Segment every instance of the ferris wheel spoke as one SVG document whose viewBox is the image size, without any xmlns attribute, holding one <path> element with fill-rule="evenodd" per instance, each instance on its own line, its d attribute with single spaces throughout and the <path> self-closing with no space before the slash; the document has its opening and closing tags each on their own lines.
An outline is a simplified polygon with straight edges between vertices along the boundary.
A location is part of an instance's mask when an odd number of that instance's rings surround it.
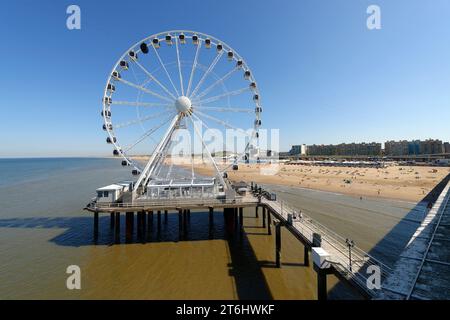
<svg viewBox="0 0 450 320">
<path fill-rule="evenodd" d="M 178 37 L 175 37 L 175 41 L 177 57 L 178 69 L 179 73 L 180 87 L 182 95 L 183 97 L 184 95 L 184 91 L 183 80 L 181 68 L 180 55 L 179 50 Z"/>
<path fill-rule="evenodd" d="M 212 71 L 222 56 L 223 55 L 223 51 L 221 51 L 215 58 L 210 65 L 207 70 L 203 75 L 199 82 L 197 84 L 192 93 L 190 97 L 194 97 L 197 92 L 199 88 L 200 88 L 204 81 L 207 77 Z"/>
<path fill-rule="evenodd" d="M 179 96 L 179 93 L 174 84 L 170 75 L 167 70 L 167 69 L 164 64 L 155 46 L 152 46 L 156 55 L 168 78 L 171 84 L 175 91 L 177 96 Z"/>
<path fill-rule="evenodd" d="M 133 87 L 144 92 L 154 96 L 162 100 L 168 101 L 169 102 L 173 102 L 172 100 L 166 97 L 160 95 L 144 87 L 131 82 L 120 78 L 121 79 L 116 79 L 119 81 L 131 87 Z"/>
<path fill-rule="evenodd" d="M 114 100 L 110 103 L 113 105 L 121 105 L 132 106 L 151 107 L 155 107 L 159 106 L 166 107 L 173 106 L 173 103 L 154 103 L 142 102 L 124 101 L 116 101 Z"/>
<path fill-rule="evenodd" d="M 248 113 L 252 113 L 256 112 L 252 109 L 247 108 L 229 107 L 212 107 L 200 105 L 193 105 L 193 108 L 196 110 L 200 110 L 205 112 L 210 111 L 225 112 L 229 112 Z"/>
<path fill-rule="evenodd" d="M 136 60 L 134 62 L 142 69 L 145 74 L 162 88 L 168 95 L 174 99 L 176 99 L 176 97 L 162 84 L 143 66 Z"/>
<path fill-rule="evenodd" d="M 192 99 L 199 99 L 205 96 L 206 95 L 214 88 L 219 84 L 226 80 L 227 79 L 235 72 L 240 69 L 237 67 L 235 67 L 221 78 L 219 79 L 203 91 L 200 93 L 194 96 L 192 96 Z"/>
<path fill-rule="evenodd" d="M 242 153 L 241 153 L 239 157 L 236 157 L 234 161 L 229 165 L 223 168 L 222 171 L 224 172 L 229 169 L 232 165 L 237 163 L 240 159 L 244 158 L 244 157 L 252 142 L 252 138 L 253 140 L 252 136 L 249 141 L 247 143 L 244 149 L 245 151 Z M 192 115 L 206 128 L 204 129 L 210 130 L 209 126 L 201 119 L 195 115 Z"/>
<path fill-rule="evenodd" d="M 113 125 L 114 129 L 122 128 L 137 124 L 147 121 L 151 119 L 154 119 L 167 114 L 167 110 L 164 111 L 153 115 L 150 115 L 145 117 L 141 117 L 135 120 L 133 120 L 115 125 L 114 126 Z"/>
<path fill-rule="evenodd" d="M 166 124 L 172 119 L 173 115 L 173 113 L 169 116 L 171 117 L 166 118 L 163 122 L 159 124 L 155 127 L 147 131 L 133 143 L 129 146 L 124 149 L 125 154 L 126 153 L 132 149 L 138 144 L 143 141 L 150 136 L 155 132 Z"/>
<path fill-rule="evenodd" d="M 187 96 L 189 96 L 190 91 L 192 83 L 193 76 L 195 72 L 195 70 L 197 66 L 198 59 L 200 47 L 201 47 L 201 42 L 199 42 L 197 46 L 197 47 L 194 60 L 192 67 L 190 76 L 188 86 L 186 93 Z"/>
<path fill-rule="evenodd" d="M 197 114 L 199 114 L 205 118 L 206 118 L 219 124 L 229 129 L 232 129 L 241 133 L 245 135 L 250 138 L 253 138 L 253 135 L 240 128 L 235 127 L 222 120 L 212 116 L 204 113 L 200 111 L 196 111 Z M 202 122 L 203 122 L 203 120 L 194 114 L 192 115 Z"/>
<path fill-rule="evenodd" d="M 194 100 L 193 103 L 195 105 L 201 105 L 216 101 L 229 96 L 234 96 L 239 95 L 245 92 L 250 90 L 250 88 L 249 87 L 246 87 L 232 91 L 226 92 L 222 94 L 211 97 L 204 100 Z"/>
<path fill-rule="evenodd" d="M 225 185 L 226 185 L 221 172 L 218 167 L 208 147 L 204 141 L 199 131 L 199 130 L 192 119 L 192 117 L 188 117 L 190 120 L 194 129 L 194 133 L 195 132 L 202 143 L 203 147 L 207 152 L 208 156 L 214 167 L 216 171 L 218 177 L 222 185 L 225 187 Z"/>
</svg>

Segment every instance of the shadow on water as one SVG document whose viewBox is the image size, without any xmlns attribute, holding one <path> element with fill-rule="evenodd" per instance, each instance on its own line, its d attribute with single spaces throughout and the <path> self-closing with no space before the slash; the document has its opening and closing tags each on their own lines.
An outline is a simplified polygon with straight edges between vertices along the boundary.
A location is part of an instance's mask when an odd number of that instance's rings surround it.
<svg viewBox="0 0 450 320">
<path fill-rule="evenodd" d="M 144 234 L 145 242 L 138 238 L 137 232 L 136 215 L 134 221 L 133 244 L 143 242 L 148 243 L 155 242 L 202 241 L 214 239 L 227 241 L 230 258 L 229 273 L 235 280 L 237 294 L 239 299 L 269 299 L 273 298 L 261 268 L 266 267 L 271 263 L 264 261 L 258 261 L 254 251 L 245 232 L 240 233 L 238 227 L 233 236 L 226 233 L 224 224 L 223 213 L 218 211 L 214 215 L 214 223 L 209 225 L 209 213 L 201 212 L 192 212 L 189 219 L 184 232 L 180 232 L 178 213 L 169 213 L 166 220 L 163 212 L 161 214 L 160 225 L 158 229 L 158 214 L 154 213 L 152 224 L 147 226 Z M 49 240 L 56 245 L 73 247 L 90 246 L 94 244 L 108 246 L 114 245 L 114 231 L 110 226 L 110 215 L 99 215 L 99 236 L 95 243 L 93 237 L 93 216 L 77 217 L 60 217 L 22 218 L 0 219 L 0 228 L 64 229 L 63 233 Z M 120 228 L 120 245 L 127 245 L 125 240 L 125 215 L 121 213 Z"/>
<path fill-rule="evenodd" d="M 392 268 L 402 252 L 428 212 L 427 207 L 435 202 L 444 188 L 450 180 L 450 174 L 449 174 L 438 184 L 420 201 L 382 238 L 368 253 L 373 257 L 380 261 L 389 267 Z M 331 296 L 335 294 L 335 291 L 339 290 L 345 285 L 341 282 L 328 292 Z"/>
</svg>

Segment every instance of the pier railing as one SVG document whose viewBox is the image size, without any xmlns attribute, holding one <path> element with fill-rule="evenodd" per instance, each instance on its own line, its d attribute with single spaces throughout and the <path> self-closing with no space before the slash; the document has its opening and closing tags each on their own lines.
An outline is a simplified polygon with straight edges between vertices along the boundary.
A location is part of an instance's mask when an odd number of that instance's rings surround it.
<svg viewBox="0 0 450 320">
<path fill-rule="evenodd" d="M 192 206 L 199 206 L 206 207 L 210 206 L 227 205 L 235 205 L 256 204 L 257 200 L 253 198 L 251 202 L 248 198 L 225 199 L 207 198 L 198 198 L 188 199 L 176 199 L 154 200 L 148 200 L 142 201 L 138 200 L 133 202 L 119 203 L 105 202 L 105 203 L 93 201 L 86 207 L 93 209 L 95 208 L 102 209 L 108 208 L 109 209 L 118 208 L 116 209 L 137 208 L 149 208 L 156 207 L 167 208 L 168 206 L 173 207 L 180 207 L 180 208 Z"/>
<path fill-rule="evenodd" d="M 300 210 L 295 208 L 283 201 L 273 201 L 263 198 L 260 200 L 283 220 L 282 222 L 292 226 L 295 232 L 297 232 L 313 246 L 315 245 L 320 246 L 331 255 L 329 261 L 338 272 L 347 279 L 352 281 L 365 291 L 369 296 L 373 296 L 377 293 L 373 289 L 369 289 L 367 285 L 368 279 L 373 273 L 368 270 L 371 266 L 375 266 L 380 269 L 381 283 L 392 271 L 392 269 L 356 246 L 350 247 L 347 240 L 333 231 L 316 221 Z M 318 240 L 321 244 L 315 244 Z M 291 213 L 293 217 L 288 217 Z M 296 215 L 301 217 L 294 218 Z"/>
</svg>

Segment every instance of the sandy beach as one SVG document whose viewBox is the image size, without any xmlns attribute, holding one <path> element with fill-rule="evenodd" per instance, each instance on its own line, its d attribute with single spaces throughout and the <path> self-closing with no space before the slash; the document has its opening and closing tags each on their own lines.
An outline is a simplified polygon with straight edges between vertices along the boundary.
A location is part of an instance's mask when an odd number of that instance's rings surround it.
<svg viewBox="0 0 450 320">
<path fill-rule="evenodd" d="M 250 182 L 296 187 L 333 192 L 361 197 L 373 197 L 411 201 L 418 202 L 429 192 L 445 177 L 450 173 L 450 168 L 444 167 L 391 166 L 384 168 L 352 168 L 334 167 L 302 166 L 283 164 L 276 165 L 262 164 L 241 164 L 237 171 L 228 170 L 228 176 L 231 180 L 238 181 L 242 180 Z M 212 174 L 212 166 L 196 164 L 195 171 L 204 174 Z"/>
</svg>

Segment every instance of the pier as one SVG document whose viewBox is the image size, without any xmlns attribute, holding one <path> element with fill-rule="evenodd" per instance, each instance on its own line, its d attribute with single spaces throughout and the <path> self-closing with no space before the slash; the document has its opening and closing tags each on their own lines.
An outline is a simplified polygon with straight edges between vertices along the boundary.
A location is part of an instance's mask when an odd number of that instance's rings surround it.
<svg viewBox="0 0 450 320">
<path fill-rule="evenodd" d="M 149 227 L 153 220 L 153 215 L 157 213 L 157 226 L 161 225 L 161 216 L 163 211 L 167 222 L 167 211 L 174 211 L 178 213 L 180 239 L 190 219 L 191 211 L 198 210 L 209 212 L 209 221 L 213 222 L 213 211 L 223 210 L 227 233 L 243 232 L 243 208 L 254 208 L 256 217 L 262 214 L 263 228 L 267 228 L 267 235 L 275 234 L 275 244 L 274 261 L 277 268 L 282 268 L 282 252 L 281 229 L 285 228 L 299 240 L 304 246 L 303 254 L 305 267 L 310 265 L 310 254 L 312 254 L 314 269 L 317 273 L 317 294 L 320 299 L 327 299 L 326 276 L 333 273 L 341 280 L 346 282 L 359 291 L 361 295 L 369 299 L 377 296 L 379 290 L 369 288 L 367 284 L 369 278 L 373 273 L 369 270 L 374 266 L 380 269 L 381 283 L 389 276 L 392 271 L 389 267 L 385 265 L 354 245 L 349 246 L 349 241 L 340 236 L 303 213 L 299 216 L 295 209 L 290 207 L 286 202 L 272 198 L 269 193 L 256 185 L 252 185 L 251 190 L 243 196 L 239 196 L 233 199 L 199 198 L 171 199 L 114 203 L 98 203 L 94 201 L 88 204 L 85 209 L 94 213 L 94 239 L 98 239 L 98 217 L 101 212 L 111 215 L 111 226 L 114 226 L 116 243 L 120 243 L 120 216 L 123 212 L 126 217 L 126 242 L 130 242 L 134 226 L 134 213 L 137 213 L 137 238 L 142 240 L 146 222 Z M 326 254 L 325 260 L 317 259 L 317 254 Z"/>
<path fill-rule="evenodd" d="M 403 300 L 427 300 L 431 299 L 435 300 L 448 299 L 450 295 L 450 250 L 449 246 L 450 220 L 450 182 L 447 178 L 447 183 L 435 203 L 413 235 L 394 266 L 393 272 L 386 280 L 383 286 L 383 290 L 378 294 L 377 299 Z"/>
<path fill-rule="evenodd" d="M 346 239 L 303 213 L 299 212 L 284 201 L 277 199 L 276 194 L 271 193 L 252 183 L 248 191 L 240 194 L 234 192 L 232 197 L 216 198 L 212 197 L 202 198 L 173 198 L 119 202 L 99 202 L 93 201 L 84 208 L 94 214 L 94 240 L 98 239 L 99 221 L 99 214 L 108 214 L 111 218 L 111 229 L 115 229 L 115 242 L 120 244 L 120 214 L 125 213 L 126 243 L 131 241 L 134 225 L 134 213 L 137 213 L 137 239 L 142 240 L 147 225 L 153 224 L 153 215 L 157 214 L 158 229 L 162 222 L 162 213 L 166 224 L 168 211 L 177 211 L 181 241 L 190 219 L 191 211 L 209 212 L 210 227 L 214 218 L 213 212 L 222 209 L 227 233 L 243 232 L 243 208 L 254 208 L 256 217 L 262 217 L 262 228 L 267 228 L 267 235 L 275 234 L 274 266 L 282 268 L 282 251 L 281 230 L 285 227 L 304 247 L 303 254 L 305 266 L 310 266 L 310 254 L 317 277 L 317 296 L 321 299 L 327 299 L 327 275 L 332 274 L 349 284 L 367 299 L 442 299 L 450 296 L 450 249 L 448 249 L 448 235 L 450 231 L 450 174 L 431 193 L 429 210 L 392 269 L 388 266 L 357 247 L 351 239 Z M 131 199 L 129 196 L 122 199 Z"/>
</svg>

